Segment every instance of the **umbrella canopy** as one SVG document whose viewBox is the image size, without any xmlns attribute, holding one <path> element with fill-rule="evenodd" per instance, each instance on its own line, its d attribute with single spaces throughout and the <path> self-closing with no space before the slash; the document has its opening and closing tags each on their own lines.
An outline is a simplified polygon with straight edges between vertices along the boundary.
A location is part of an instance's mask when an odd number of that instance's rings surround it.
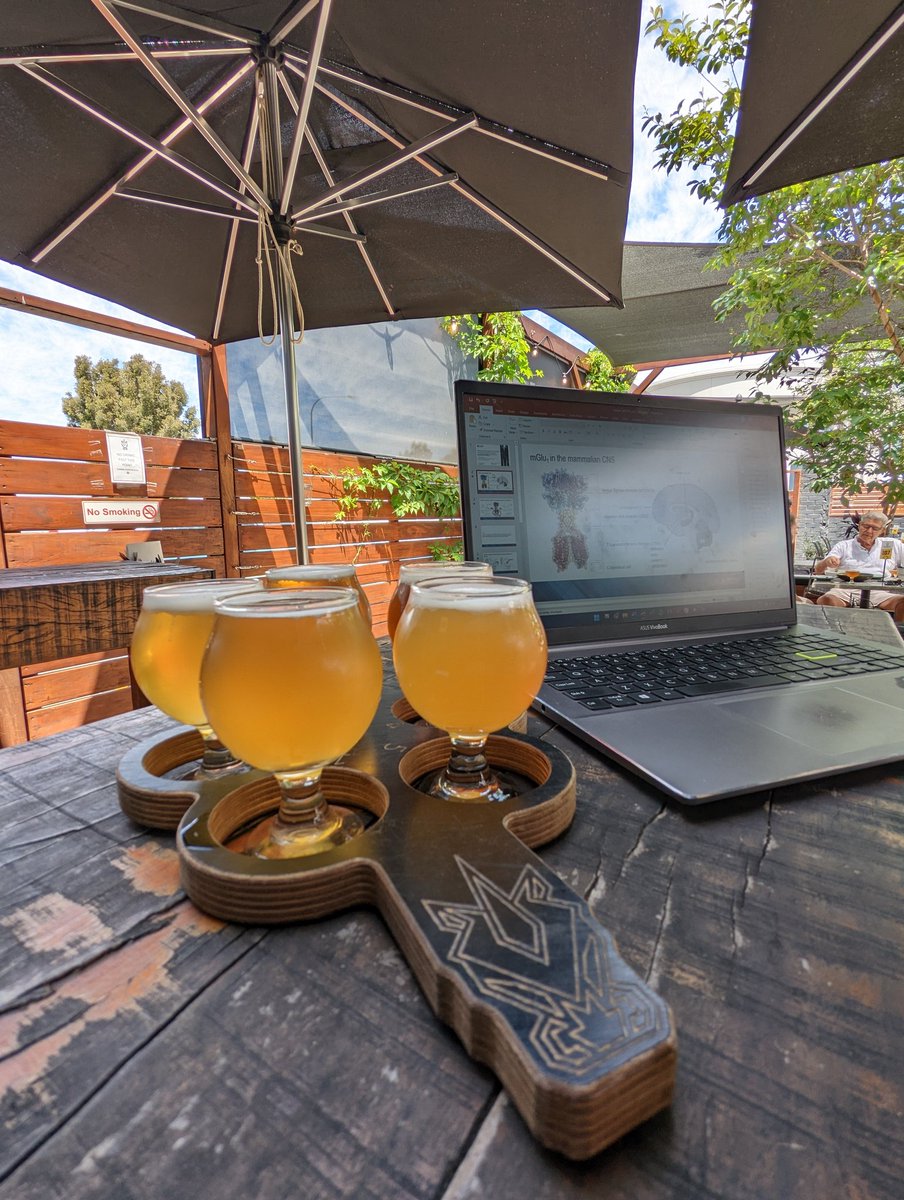
<svg viewBox="0 0 904 1200">
<path fill-rule="evenodd" d="M 743 80 L 737 132 L 722 203 L 727 205 L 789 185 L 852 168 L 904 155 L 904 2 L 888 0 L 753 0 L 750 36 Z"/>
<path fill-rule="evenodd" d="M 307 326 L 322 327 L 477 310 L 505 310 L 537 305 L 620 304 L 620 268 L 632 148 L 631 111 L 640 0 L 568 0 L 556 6 L 464 0 L 451 4 L 405 0 L 194 0 L 184 9 L 163 0 L 5 0 L 0 15 L 0 256 L 218 343 L 258 333 L 259 263 L 265 314 L 272 304 L 267 265 L 277 262 L 276 244 L 291 263 Z"/>
</svg>

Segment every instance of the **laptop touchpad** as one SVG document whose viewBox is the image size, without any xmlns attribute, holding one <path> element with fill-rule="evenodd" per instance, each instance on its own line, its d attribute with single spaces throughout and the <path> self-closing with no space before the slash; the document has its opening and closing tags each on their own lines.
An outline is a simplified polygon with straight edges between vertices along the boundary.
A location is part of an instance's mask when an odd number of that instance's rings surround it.
<svg viewBox="0 0 904 1200">
<path fill-rule="evenodd" d="M 792 694 L 774 693 L 770 696 L 750 696 L 720 703 L 718 707 L 726 715 L 757 725 L 818 750 L 831 753 L 834 746 L 843 746 L 846 753 L 887 745 L 896 738 L 895 728 L 900 725 L 901 712 L 893 707 L 848 691 L 841 687 L 830 685 L 822 688 L 795 689 Z"/>
</svg>

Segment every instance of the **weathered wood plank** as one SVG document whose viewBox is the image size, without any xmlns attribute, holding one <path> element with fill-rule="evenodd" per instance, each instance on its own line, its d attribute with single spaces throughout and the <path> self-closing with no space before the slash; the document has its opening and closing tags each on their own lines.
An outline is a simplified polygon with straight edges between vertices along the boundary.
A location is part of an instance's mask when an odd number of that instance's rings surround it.
<svg viewBox="0 0 904 1200">
<path fill-rule="evenodd" d="M 125 686 L 112 690 L 98 691 L 66 702 L 53 704 L 48 707 L 29 709 L 27 713 L 29 737 L 34 738 L 45 737 L 95 722 L 120 713 L 128 712 L 134 706 L 131 685 L 127 682 Z"/>
<path fill-rule="evenodd" d="M 222 528 L 196 529 L 150 529 L 146 527 L 129 528 L 124 527 L 106 532 L 89 528 L 85 530 L 36 534 L 12 533 L 6 537 L 7 551 L 12 566 L 47 565 L 116 560 L 130 543 L 160 540 L 166 559 L 201 556 L 223 556 L 224 548 Z"/>
<path fill-rule="evenodd" d="M 77 499 L 37 496 L 15 496 L 0 501 L 5 531 L 76 529 L 83 525 L 82 502 Z M 220 505 L 216 500 L 165 499 L 160 502 L 159 525 L 166 527 L 217 526 L 221 524 Z"/>
<path fill-rule="evenodd" d="M 52 463 L 23 459 L 0 459 L 0 494 L 12 495 L 30 493 L 86 497 L 126 495 L 132 497 L 146 494 L 151 498 L 197 497 L 203 499 L 216 499 L 219 495 L 219 477 L 217 471 L 160 467 L 148 468 L 146 488 L 115 489 L 111 482 L 106 464 Z"/>
<path fill-rule="evenodd" d="M 105 435 L 101 431 L 0 420 L 0 455 L 93 462 L 106 461 L 107 456 Z M 213 443 L 202 439 L 180 439 L 156 437 L 144 435 L 141 443 L 147 465 L 192 467 L 216 469 L 216 455 Z"/>
<path fill-rule="evenodd" d="M 119 563 L 88 567 L 41 568 L 36 572 L 9 570 L 0 572 L 0 668 L 96 652 L 128 644 L 140 611 L 143 588 L 154 584 L 207 577 L 210 573 L 202 568 L 132 563 Z"/>
<path fill-rule="evenodd" d="M 55 668 L 37 673 L 23 671 L 23 690 L 27 705 L 30 710 L 49 704 L 55 704 L 89 696 L 95 693 L 130 686 L 128 656 L 121 653 L 114 657 L 94 656 L 94 661 L 74 665 L 70 667 Z"/>
</svg>

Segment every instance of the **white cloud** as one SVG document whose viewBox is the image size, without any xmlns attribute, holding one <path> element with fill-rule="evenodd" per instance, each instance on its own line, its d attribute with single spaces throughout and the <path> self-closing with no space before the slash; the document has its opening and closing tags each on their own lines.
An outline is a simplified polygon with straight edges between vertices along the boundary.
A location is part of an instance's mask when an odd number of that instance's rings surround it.
<svg viewBox="0 0 904 1200">
<path fill-rule="evenodd" d="M 689 191 L 688 184 L 694 173 L 684 170 L 669 174 L 655 167 L 655 152 L 652 140 L 641 128 L 646 112 L 669 114 L 675 110 L 680 100 L 690 101 L 708 87 L 694 71 L 669 62 L 662 51 L 655 48 L 653 36 L 642 36 L 639 43 L 635 91 L 634 156 L 632 185 L 627 233 L 628 240 L 649 241 L 703 242 L 715 240 L 721 218 L 714 206 L 705 204 Z M 672 18 L 684 14 L 696 20 L 705 16 L 712 0 L 686 0 L 678 4 L 672 1 L 662 4 L 666 16 Z M 646 10 L 641 26 L 646 25 L 651 10 Z"/>
</svg>

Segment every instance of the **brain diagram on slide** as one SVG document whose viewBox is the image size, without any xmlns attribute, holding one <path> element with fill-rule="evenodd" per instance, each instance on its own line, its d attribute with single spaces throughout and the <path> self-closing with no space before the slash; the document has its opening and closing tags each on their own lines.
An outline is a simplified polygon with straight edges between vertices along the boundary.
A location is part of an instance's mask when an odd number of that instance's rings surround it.
<svg viewBox="0 0 904 1200">
<path fill-rule="evenodd" d="M 522 471 L 525 517 L 532 529 L 532 559 L 532 578 L 581 578 L 634 574 L 639 568 L 652 576 L 731 570 L 743 566 L 743 541 L 738 465 L 732 454 L 719 462 L 693 447 L 679 457 L 651 455 L 651 446 L 607 451 L 563 445 L 525 448 Z"/>
</svg>

